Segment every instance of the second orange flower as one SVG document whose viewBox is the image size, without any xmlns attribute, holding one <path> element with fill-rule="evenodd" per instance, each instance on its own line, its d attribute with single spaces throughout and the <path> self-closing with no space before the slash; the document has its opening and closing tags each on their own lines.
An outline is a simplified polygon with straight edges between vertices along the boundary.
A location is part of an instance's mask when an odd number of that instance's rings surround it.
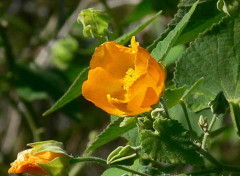
<svg viewBox="0 0 240 176">
<path fill-rule="evenodd" d="M 82 92 L 84 97 L 88 100 L 94 103 L 94 104 L 110 114 L 122 116 L 132 116 L 152 110 L 151 106 L 157 103 L 165 87 L 165 80 L 166 76 L 164 67 L 154 60 L 150 54 L 135 41 L 135 37 L 132 37 L 131 44 L 131 48 L 126 47 L 115 42 L 106 42 L 97 48 L 90 63 L 90 70 L 88 74 L 88 80 L 83 83 Z"/>
</svg>

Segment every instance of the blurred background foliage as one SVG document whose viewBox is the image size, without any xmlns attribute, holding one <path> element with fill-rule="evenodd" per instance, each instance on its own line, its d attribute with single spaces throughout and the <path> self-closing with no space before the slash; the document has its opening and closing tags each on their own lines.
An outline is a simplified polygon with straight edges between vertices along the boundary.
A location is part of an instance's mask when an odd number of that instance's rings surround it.
<svg viewBox="0 0 240 176">
<path fill-rule="evenodd" d="M 113 39 L 133 29 L 159 10 L 163 10 L 162 15 L 136 36 L 141 45 L 145 47 L 151 44 L 153 40 L 159 37 L 176 13 L 179 0 L 70 0 L 0 0 L 0 145 L 0 175 L 5 176 L 11 162 L 15 159 L 18 152 L 26 148 L 26 144 L 36 141 L 52 139 L 63 142 L 68 153 L 76 156 L 81 155 L 86 147 L 94 138 L 110 121 L 109 115 L 93 105 L 81 96 L 56 112 L 43 118 L 43 113 L 62 96 L 81 70 L 88 65 L 95 48 L 102 43 L 105 39 L 95 39 L 83 37 L 81 25 L 77 23 L 78 13 L 83 9 L 93 7 L 104 10 L 111 16 L 112 22 L 110 27 L 111 37 Z M 216 155 L 224 161 L 240 164 L 239 142 L 236 142 L 236 136 L 231 133 L 232 129 L 230 128 L 223 135 L 215 140 L 212 146 Z M 88 164 L 83 167 L 79 165 L 71 169 L 70 176 L 76 175 L 93 176 L 103 173 L 104 167 L 97 165 Z M 174 70 L 174 63 L 185 48 L 185 45 L 181 44 L 174 47 L 166 59 L 167 68 L 169 73 L 168 78 L 168 85 L 172 84 L 172 74 Z M 125 139 L 118 139 L 95 151 L 95 155 L 106 158 L 109 153 L 119 145 L 127 143 Z M 176 106 L 170 111 L 176 119 L 181 120 L 184 115 L 180 107 Z M 191 114 L 195 130 L 198 129 L 197 122 L 200 114 Z M 219 120 L 219 126 L 223 123 L 229 123 L 228 117 L 223 121 Z M 209 110 L 204 110 L 205 116 L 209 116 Z"/>
</svg>

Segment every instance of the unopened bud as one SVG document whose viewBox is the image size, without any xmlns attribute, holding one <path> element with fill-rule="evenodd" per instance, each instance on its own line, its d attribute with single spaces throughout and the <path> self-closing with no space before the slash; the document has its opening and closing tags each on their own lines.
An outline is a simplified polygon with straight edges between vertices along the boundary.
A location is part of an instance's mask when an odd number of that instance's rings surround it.
<svg viewBox="0 0 240 176">
<path fill-rule="evenodd" d="M 208 105 L 210 106 L 211 110 L 213 113 L 214 114 L 218 115 L 223 114 L 225 114 L 228 108 L 228 102 L 225 97 L 223 93 L 224 92 L 220 92 L 216 97 L 214 100 L 210 101 Z"/>
<path fill-rule="evenodd" d="M 205 132 L 207 131 L 208 127 L 208 122 L 207 117 L 205 117 L 201 115 L 199 119 L 198 124 L 202 131 Z"/>
<path fill-rule="evenodd" d="M 62 149 L 62 143 L 55 141 L 45 141 L 41 142 L 38 142 L 29 144 L 27 145 L 33 147 L 30 149 L 25 150 L 19 153 L 16 160 L 11 164 L 11 167 L 8 172 L 11 173 L 26 173 L 34 175 L 58 176 L 66 175 L 68 170 L 69 162 L 71 157 Z"/>
<path fill-rule="evenodd" d="M 161 117 L 165 117 L 166 116 L 165 111 L 163 108 L 158 108 L 154 109 L 151 113 L 151 117 L 154 119 L 161 118 Z"/>
<path fill-rule="evenodd" d="M 228 15 L 232 17 L 237 17 L 240 13 L 240 0 L 219 0 L 217 3 L 217 8 L 221 11 L 222 11 Z"/>
<path fill-rule="evenodd" d="M 88 8 L 90 9 L 86 9 L 82 10 L 78 16 L 78 20 L 77 18 L 78 23 L 82 23 L 83 25 L 83 33 L 85 37 L 101 38 L 102 37 L 106 36 L 107 31 L 110 20 L 110 18 L 105 12 L 92 8 Z"/>
</svg>

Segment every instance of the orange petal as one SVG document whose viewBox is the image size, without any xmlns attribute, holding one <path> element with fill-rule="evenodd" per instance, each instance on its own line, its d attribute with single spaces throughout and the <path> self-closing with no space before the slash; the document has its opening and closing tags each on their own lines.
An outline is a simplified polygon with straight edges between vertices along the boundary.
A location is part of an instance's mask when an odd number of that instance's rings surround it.
<svg viewBox="0 0 240 176">
<path fill-rule="evenodd" d="M 151 59 L 149 60 L 148 69 L 148 74 L 153 80 L 155 83 L 156 87 L 155 91 L 156 89 L 157 94 L 161 95 L 163 92 L 165 87 L 166 73 L 164 66 L 163 66 L 156 61 L 157 60 Z"/>
<path fill-rule="evenodd" d="M 155 91 L 155 87 L 154 83 L 151 78 L 147 75 L 144 75 L 139 78 L 129 90 L 125 96 L 125 100 L 121 100 L 113 97 L 108 96 L 108 102 L 125 113 L 120 115 L 126 115 L 131 116 L 150 111 L 153 104 L 156 104 L 159 98 L 159 94 L 158 96 Z"/>
<path fill-rule="evenodd" d="M 8 172 L 11 173 L 27 173 L 32 174 L 45 175 L 48 173 L 41 168 L 41 167 L 36 164 L 37 162 L 40 163 L 46 163 L 50 161 L 50 160 L 43 159 L 39 159 L 39 158 L 32 154 L 32 149 L 29 149 L 19 153 L 16 160 L 11 164 L 11 167 Z M 44 151 L 43 153 L 45 153 Z"/>
<path fill-rule="evenodd" d="M 16 167 L 12 166 L 9 170 L 8 172 L 11 173 L 27 173 L 35 175 L 47 175 L 48 173 L 42 169 L 42 168 L 35 164 L 30 163 L 26 163 L 22 165 L 18 166 L 20 167 Z"/>
<path fill-rule="evenodd" d="M 141 108 L 148 108 L 152 106 L 154 104 L 156 104 L 159 98 L 155 91 L 152 87 L 148 87 L 143 100 L 142 103 Z"/>
<path fill-rule="evenodd" d="M 115 98 L 109 97 L 108 98 L 109 103 L 110 103 L 117 108 L 124 112 L 125 113 L 119 114 L 118 115 L 132 116 L 140 114 L 144 112 L 147 112 L 151 110 L 151 108 L 146 100 L 144 103 L 146 104 L 142 104 L 142 106 L 139 105 L 139 100 L 142 101 L 143 99 L 150 98 L 155 98 L 157 101 L 157 97 L 155 93 L 152 88 L 150 88 L 146 91 L 145 96 L 142 97 L 141 95 L 136 96 L 130 101 L 129 102 L 123 101 L 120 100 Z M 151 97 L 148 96 L 151 95 Z"/>
<path fill-rule="evenodd" d="M 122 114 L 121 110 L 119 110 L 108 102 L 107 97 L 108 93 L 112 96 L 120 99 L 124 99 L 124 91 L 122 87 L 122 82 L 111 75 L 100 67 L 96 67 L 98 68 L 92 69 L 90 70 L 88 76 L 88 80 L 83 83 L 82 89 L 82 93 L 85 98 L 90 101 L 94 103 L 94 104 L 110 114 Z"/>
<path fill-rule="evenodd" d="M 107 72 L 113 76 L 117 78 L 123 78 L 125 75 L 126 71 L 130 68 L 134 68 L 134 61 L 136 53 L 132 48 L 129 48 L 122 45 L 120 45 L 115 42 L 105 42 L 105 43 L 98 47 L 95 52 L 91 60 L 90 65 L 91 68 L 101 67 L 102 68 Z"/>
</svg>

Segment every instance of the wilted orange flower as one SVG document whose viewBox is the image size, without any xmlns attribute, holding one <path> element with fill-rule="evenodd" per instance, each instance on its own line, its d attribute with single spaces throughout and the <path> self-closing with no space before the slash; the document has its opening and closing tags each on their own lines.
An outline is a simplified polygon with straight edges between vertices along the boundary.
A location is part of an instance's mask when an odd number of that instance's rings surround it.
<svg viewBox="0 0 240 176">
<path fill-rule="evenodd" d="M 110 114 L 124 116 L 126 115 L 131 116 L 150 111 L 152 105 L 156 104 L 165 87 L 165 80 L 166 76 L 164 67 L 154 60 L 150 54 L 135 41 L 135 37 L 132 37 L 131 42 L 131 48 L 126 47 L 115 42 L 106 42 L 96 49 L 90 63 L 90 70 L 88 74 L 88 80 L 83 83 L 82 92 L 84 97 L 88 100 L 94 103 L 94 104 Z"/>
<path fill-rule="evenodd" d="M 41 168 L 38 164 L 38 163 L 41 164 L 47 163 L 58 157 L 66 155 L 62 153 L 55 153 L 47 151 L 48 152 L 42 152 L 34 154 L 33 149 L 27 149 L 29 150 L 25 150 L 19 153 L 16 160 L 11 164 L 11 167 L 8 172 L 11 173 L 25 173 L 41 175 L 48 175 L 48 173 Z"/>
</svg>

